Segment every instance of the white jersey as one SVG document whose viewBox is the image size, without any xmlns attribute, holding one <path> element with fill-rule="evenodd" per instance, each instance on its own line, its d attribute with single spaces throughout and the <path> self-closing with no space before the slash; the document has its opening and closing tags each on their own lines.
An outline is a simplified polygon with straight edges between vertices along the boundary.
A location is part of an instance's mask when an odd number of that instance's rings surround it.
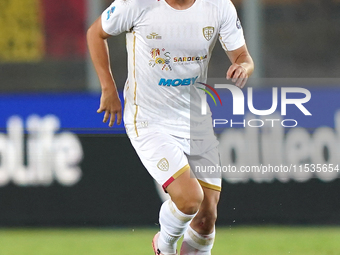
<svg viewBox="0 0 340 255">
<path fill-rule="evenodd" d="M 206 136 L 213 135 L 211 113 L 209 109 L 206 115 L 201 114 L 202 99 L 205 92 L 198 88 L 205 88 L 199 82 L 206 83 L 208 65 L 214 45 L 219 37 L 223 48 L 227 51 L 236 50 L 245 44 L 242 27 L 237 16 L 236 10 L 230 0 L 196 0 L 192 6 L 185 10 L 178 10 L 173 8 L 164 0 L 116 0 L 102 15 L 102 26 L 104 31 L 111 35 L 117 35 L 123 32 L 127 32 L 128 69 L 128 77 L 124 90 L 124 121 L 128 136 L 132 138 L 142 134 L 156 131 L 162 131 L 175 136 L 186 138 L 201 138 Z"/>
</svg>

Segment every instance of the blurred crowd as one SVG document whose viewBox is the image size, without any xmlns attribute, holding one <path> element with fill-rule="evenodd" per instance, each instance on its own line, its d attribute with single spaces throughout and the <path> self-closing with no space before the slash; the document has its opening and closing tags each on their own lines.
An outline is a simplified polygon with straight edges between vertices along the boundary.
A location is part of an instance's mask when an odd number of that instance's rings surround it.
<svg viewBox="0 0 340 255">
<path fill-rule="evenodd" d="M 0 92 L 54 91 L 82 91 L 87 89 L 87 52 L 85 36 L 88 23 L 88 0 L 61 0 L 57 1 L 47 0 L 0 0 Z M 339 70 L 340 66 L 338 59 L 340 48 L 340 0 L 262 0 L 262 10 L 263 24 L 261 28 L 263 67 L 263 78 L 340 78 Z M 126 73 L 125 36 L 121 35 L 109 40 L 110 44 L 112 66 L 117 84 L 121 89 L 124 84 Z M 221 47 L 217 44 L 210 67 L 209 77 L 223 77 L 228 65 L 228 60 Z M 245 14 L 243 10 L 242 0 L 233 0 L 241 19 Z M 103 10 L 110 4 L 111 0 L 101 0 Z M 251 41 L 252 37 L 246 40 Z"/>
</svg>

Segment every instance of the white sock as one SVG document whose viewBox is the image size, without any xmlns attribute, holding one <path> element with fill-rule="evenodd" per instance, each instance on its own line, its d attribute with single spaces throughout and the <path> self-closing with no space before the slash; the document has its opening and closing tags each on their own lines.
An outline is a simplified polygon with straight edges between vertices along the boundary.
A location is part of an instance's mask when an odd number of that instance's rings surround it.
<svg viewBox="0 0 340 255">
<path fill-rule="evenodd" d="M 166 255 L 171 254 L 171 255 L 176 253 L 177 242 L 183 234 L 196 214 L 192 215 L 187 215 L 180 211 L 176 206 L 171 200 L 166 200 L 161 207 L 159 217 L 159 221 L 161 226 L 160 235 L 158 241 L 158 247 L 162 254 Z"/>
<path fill-rule="evenodd" d="M 211 255 L 211 251 L 213 247 L 215 235 L 215 229 L 214 232 L 208 235 L 202 235 L 198 233 L 193 229 L 189 226 L 186 232 L 185 232 L 183 241 L 181 249 L 181 255 Z"/>
</svg>

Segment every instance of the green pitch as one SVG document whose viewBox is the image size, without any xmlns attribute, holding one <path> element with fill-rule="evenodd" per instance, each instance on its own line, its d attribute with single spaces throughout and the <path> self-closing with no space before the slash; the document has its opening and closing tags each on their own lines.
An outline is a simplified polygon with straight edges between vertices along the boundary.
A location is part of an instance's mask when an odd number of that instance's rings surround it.
<svg viewBox="0 0 340 255">
<path fill-rule="evenodd" d="M 71 229 L 57 230 L 53 229 L 41 230 L 2 229 L 0 232 L 0 254 L 3 255 L 153 255 L 151 247 L 151 240 L 157 229 L 122 229 L 114 230 L 92 229 Z M 336 255 L 340 254 L 340 228 L 333 228 L 313 227 L 308 228 L 296 227 L 239 227 L 235 228 L 218 228 L 216 242 L 212 255 L 279 255 L 283 254 L 300 255 Z"/>
</svg>

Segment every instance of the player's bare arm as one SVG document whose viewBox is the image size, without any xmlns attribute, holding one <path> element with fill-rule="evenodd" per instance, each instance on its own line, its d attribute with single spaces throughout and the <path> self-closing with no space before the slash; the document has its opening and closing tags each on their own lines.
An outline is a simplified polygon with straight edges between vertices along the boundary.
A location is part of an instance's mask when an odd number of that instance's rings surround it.
<svg viewBox="0 0 340 255">
<path fill-rule="evenodd" d="M 109 56 L 109 52 L 107 42 L 107 38 L 111 35 L 109 35 L 103 31 L 101 23 L 101 18 L 98 18 L 88 30 L 87 35 L 87 40 L 90 53 L 92 60 L 99 78 L 102 90 L 102 93 L 100 102 L 100 106 L 97 112 L 100 113 L 105 112 L 103 122 L 107 122 L 110 117 L 109 127 L 112 127 L 115 121 L 116 116 L 117 114 L 117 124 L 120 125 L 122 118 L 122 109 L 121 102 L 119 98 L 117 88 L 111 72 Z"/>
<path fill-rule="evenodd" d="M 228 69 L 226 78 L 229 79 L 227 80 L 232 79 L 232 82 L 236 82 L 236 86 L 240 88 L 244 87 L 247 81 L 249 76 L 253 73 L 254 69 L 254 64 L 246 46 L 247 45 L 245 45 L 240 48 L 233 51 L 228 51 L 227 54 L 232 64 L 229 69 Z"/>
</svg>

